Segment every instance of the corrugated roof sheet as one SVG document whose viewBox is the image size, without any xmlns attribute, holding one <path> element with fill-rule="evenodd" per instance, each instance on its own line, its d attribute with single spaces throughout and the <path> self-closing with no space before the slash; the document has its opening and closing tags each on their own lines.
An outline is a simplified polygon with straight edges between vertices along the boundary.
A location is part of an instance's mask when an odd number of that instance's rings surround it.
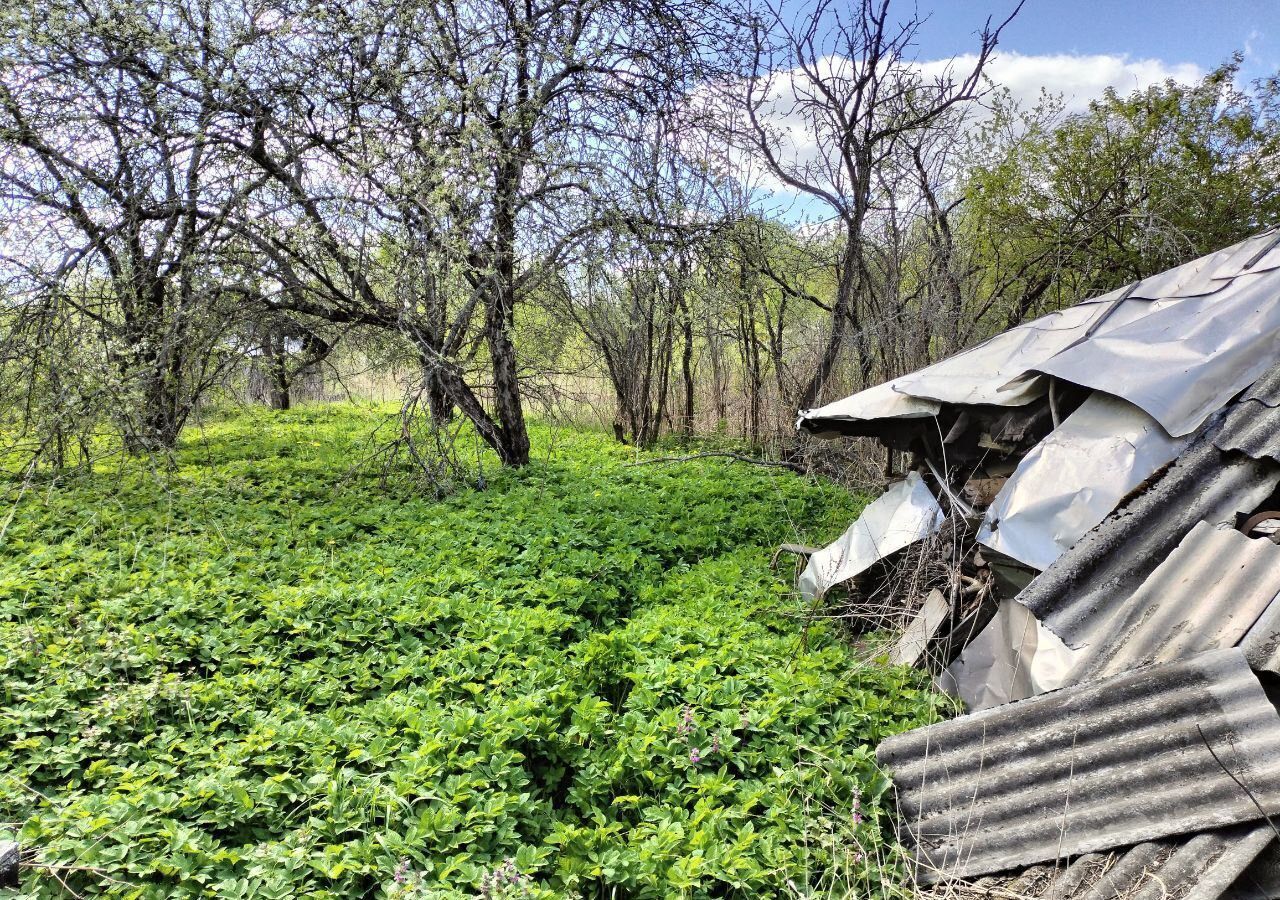
<svg viewBox="0 0 1280 900">
<path fill-rule="evenodd" d="M 1240 646 L 1253 669 L 1258 672 L 1267 671 L 1280 674 L 1280 599 L 1270 605 L 1241 641 Z"/>
<path fill-rule="evenodd" d="M 943 876 L 975 876 L 1089 852 L 1249 821 L 1259 816 L 1253 801 L 1219 765 L 1205 744 L 1205 740 L 1244 783 L 1267 814 L 1280 813 L 1280 718 L 1239 649 L 1213 651 L 1177 663 L 1159 664 L 962 717 L 888 739 L 876 750 L 879 761 L 890 770 L 897 792 L 903 839 L 917 849 L 918 879 L 927 884 Z"/>
<path fill-rule="evenodd" d="M 1271 842 L 1263 852 L 1254 860 L 1237 880 L 1230 890 L 1223 895 L 1224 900 L 1273 900 L 1280 897 L 1280 840 Z"/>
<path fill-rule="evenodd" d="M 1059 865 L 1037 865 L 1015 875 L 984 877 L 967 886 L 974 893 L 1060 900 L 1167 900 L 1217 900 L 1241 881 L 1241 876 L 1275 840 L 1275 832 L 1264 822 L 1205 832 L 1190 837 L 1145 842 L 1121 852 L 1090 853 Z"/>
<path fill-rule="evenodd" d="M 1248 389 L 1235 404 L 1242 409 L 1230 432 L 1214 442 L 1220 449 L 1238 451 L 1256 459 L 1266 458 L 1280 462 L 1280 396 L 1280 371 L 1273 370 Z"/>
<path fill-rule="evenodd" d="M 1212 526 L 1201 521 L 1154 571 L 1145 582 L 1096 629 L 1106 638 L 1084 649 L 1067 677 L 1066 685 L 1116 674 L 1150 663 L 1171 661 L 1209 650 L 1236 646 L 1280 592 L 1280 547 L 1265 538 L 1250 538 L 1233 529 Z"/>
<path fill-rule="evenodd" d="M 1212 419 L 1175 463 L 1146 491 L 1114 512 L 1036 578 L 1017 598 L 1042 622 L 1072 647 L 1106 642 L 1104 625 L 1198 522 L 1233 522 L 1237 513 L 1255 509 L 1280 485 L 1280 465 L 1268 458 L 1256 459 L 1242 453 L 1222 451 L 1217 444 L 1234 444 L 1242 435 L 1258 430 L 1280 431 L 1280 409 L 1239 401 Z M 1280 382 L 1279 366 L 1260 379 L 1257 389 L 1269 391 Z"/>
</svg>

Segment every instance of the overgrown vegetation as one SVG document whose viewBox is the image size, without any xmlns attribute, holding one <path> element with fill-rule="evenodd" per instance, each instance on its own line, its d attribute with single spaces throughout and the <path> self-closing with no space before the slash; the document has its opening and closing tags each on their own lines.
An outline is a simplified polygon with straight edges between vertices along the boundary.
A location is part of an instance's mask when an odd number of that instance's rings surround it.
<svg viewBox="0 0 1280 900">
<path fill-rule="evenodd" d="M 800 622 L 784 579 L 768 570 L 769 549 L 781 540 L 833 538 L 855 513 L 855 498 L 787 472 L 722 461 L 631 467 L 632 454 L 603 435 L 534 430 L 534 463 L 517 471 L 486 466 L 487 487 L 432 502 L 395 471 L 385 481 L 361 461 L 371 428 L 390 414 L 335 406 L 232 414 L 186 430 L 172 470 L 154 471 L 138 461 L 27 491 L 0 546 L 0 816 L 37 855 L 24 889 L 28 896 L 251 897 L 635 897 L 892 896 L 895 868 L 881 805 L 886 785 L 870 750 L 883 736 L 932 720 L 937 702 L 914 672 L 858 663 L 825 626 Z"/>
</svg>

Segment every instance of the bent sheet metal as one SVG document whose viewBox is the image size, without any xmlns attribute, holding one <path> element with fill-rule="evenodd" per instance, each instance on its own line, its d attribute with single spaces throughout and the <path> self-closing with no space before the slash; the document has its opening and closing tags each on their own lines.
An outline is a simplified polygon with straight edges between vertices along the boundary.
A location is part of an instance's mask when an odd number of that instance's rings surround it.
<svg viewBox="0 0 1280 900">
<path fill-rule="evenodd" d="M 1280 326 L 1280 303 L 1275 302 L 1280 275 L 1280 232 L 1270 230 L 1238 244 L 1112 292 L 1018 326 L 940 362 L 817 409 L 801 411 L 798 426 L 826 437 L 850 432 L 849 424 L 928 416 L 932 405 L 1016 407 L 1029 404 L 1048 394 L 1048 376 L 1118 396 L 1140 408 L 1176 437 L 1192 433 L 1217 409 L 1271 367 Z"/>
<path fill-rule="evenodd" d="M 919 881 L 927 884 L 946 876 L 970 877 L 1159 838 L 1249 821 L 1280 812 L 1280 718 L 1239 648 L 1208 652 L 1176 663 L 1158 664 L 976 713 L 890 738 L 876 750 L 879 762 L 891 771 L 906 841 L 916 847 Z"/>
<path fill-rule="evenodd" d="M 1109 514 L 1126 495 L 1179 454 L 1189 441 L 1185 438 L 1171 438 L 1156 421 L 1131 403 L 1096 392 L 1021 460 L 1015 471 L 989 507 L 977 537 L 979 543 L 1041 571 L 1045 569 Z"/>
<path fill-rule="evenodd" d="M 929 535 L 939 528 L 944 518 L 942 509 L 919 474 L 912 472 L 865 508 L 863 512 L 838 540 L 812 555 L 798 582 L 800 593 L 810 600 L 823 596 L 832 587 L 858 575 L 879 560 Z"/>
</svg>

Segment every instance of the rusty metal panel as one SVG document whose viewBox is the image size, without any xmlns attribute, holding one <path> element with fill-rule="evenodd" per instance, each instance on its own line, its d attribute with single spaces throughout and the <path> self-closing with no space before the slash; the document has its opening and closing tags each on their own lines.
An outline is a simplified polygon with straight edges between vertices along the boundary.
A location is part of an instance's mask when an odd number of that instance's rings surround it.
<svg viewBox="0 0 1280 900">
<path fill-rule="evenodd" d="M 1159 664 L 987 710 L 890 738 L 877 749 L 878 760 L 890 771 L 897 793 L 903 841 L 916 849 L 917 877 L 925 884 L 944 876 L 969 877 L 1259 819 L 1254 801 L 1220 765 L 1208 748 L 1245 784 L 1267 815 L 1280 813 L 1280 718 L 1240 650 L 1227 648 L 1173 663 Z"/>
<path fill-rule="evenodd" d="M 1123 602 L 1097 629 L 1104 639 L 1082 650 L 1064 684 L 1077 684 L 1092 678 L 1108 676 L 1154 662 L 1169 662 L 1209 650 L 1237 646 L 1280 592 L 1280 547 L 1265 538 L 1252 539 L 1229 527 L 1215 527 L 1203 522 L 1197 524 L 1133 595 Z"/>
</svg>

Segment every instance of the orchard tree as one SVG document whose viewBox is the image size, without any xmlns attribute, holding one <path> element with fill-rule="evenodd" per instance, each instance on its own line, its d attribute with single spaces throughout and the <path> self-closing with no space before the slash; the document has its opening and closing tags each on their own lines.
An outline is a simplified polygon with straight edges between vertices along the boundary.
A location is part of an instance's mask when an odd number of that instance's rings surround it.
<svg viewBox="0 0 1280 900">
<path fill-rule="evenodd" d="M 199 48 L 218 27 L 211 3 L 195 0 L 185 5 L 50 1 L 38 13 L 10 4 L 0 14 L 0 200 L 8 226 L 1 248 L 11 320 L 3 333 L 8 358 L 23 357 L 55 383 L 82 382 L 79 390 L 52 394 L 108 410 L 129 449 L 138 452 L 170 448 L 198 400 L 217 377 L 221 358 L 218 350 L 235 297 L 237 274 L 222 265 L 221 252 L 231 238 L 226 223 L 244 195 L 237 169 L 213 135 L 220 113 L 207 85 L 219 77 L 219 62 Z M 55 350 L 52 335 L 76 335 L 76 362 Z"/>
<path fill-rule="evenodd" d="M 519 466 L 530 458 L 519 363 L 514 337 L 516 307 L 532 298 L 605 221 L 609 193 L 634 132 L 626 123 L 689 89 L 709 56 L 708 3 L 702 0 L 657 4 L 612 0 L 559 0 L 544 4 L 395 2 L 376 0 L 318 12 L 309 7 L 281 17 L 240 65 L 240 78 L 225 100 L 244 120 L 226 139 L 270 182 L 241 224 L 286 285 L 278 305 L 322 319 L 398 330 L 414 342 L 439 414 L 448 406 L 462 412 L 505 464 Z M 388 249 L 422 270 L 413 278 L 375 280 L 368 262 Z"/>
</svg>

